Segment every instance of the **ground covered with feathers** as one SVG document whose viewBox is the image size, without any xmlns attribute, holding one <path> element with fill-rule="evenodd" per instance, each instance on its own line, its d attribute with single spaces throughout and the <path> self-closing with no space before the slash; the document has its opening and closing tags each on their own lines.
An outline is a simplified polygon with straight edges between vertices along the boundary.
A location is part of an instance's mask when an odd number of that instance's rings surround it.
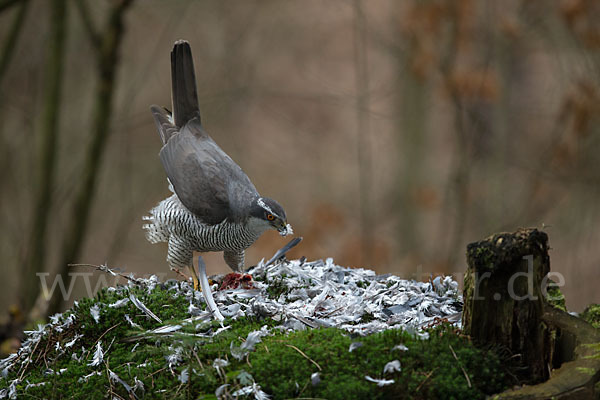
<svg viewBox="0 0 600 400">
<path fill-rule="evenodd" d="M 0 361 L 0 398 L 139 398 L 212 399 L 243 398 L 267 399 L 304 398 L 342 399 L 353 398 L 444 398 L 477 399 L 501 391 L 514 383 L 502 357 L 490 349 L 477 349 L 460 332 L 461 299 L 453 279 L 439 277 L 428 282 L 404 280 L 392 275 L 376 275 L 372 270 L 341 268 L 329 260 L 312 262 L 282 260 L 270 266 L 261 263 L 249 271 L 255 279 L 253 288 L 215 291 L 215 300 L 226 319 L 221 325 L 207 312 L 202 294 L 193 290 L 186 281 L 130 278 L 127 285 L 105 288 L 94 297 L 81 300 L 65 313 L 53 316 L 49 323 L 27 332 L 27 338 L 18 353 Z"/>
</svg>

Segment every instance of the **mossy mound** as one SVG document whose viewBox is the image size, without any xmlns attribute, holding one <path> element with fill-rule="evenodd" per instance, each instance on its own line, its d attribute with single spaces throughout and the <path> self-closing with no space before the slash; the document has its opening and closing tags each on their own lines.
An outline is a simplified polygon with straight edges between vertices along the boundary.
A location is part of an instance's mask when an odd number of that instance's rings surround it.
<svg viewBox="0 0 600 400">
<path fill-rule="evenodd" d="M 180 399 L 249 397 L 258 398 L 266 394 L 276 399 L 304 397 L 335 399 L 362 398 L 439 398 L 478 399 L 503 390 L 513 383 L 501 357 L 493 351 L 478 349 L 453 326 L 443 323 L 418 334 L 392 329 L 366 336 L 353 336 L 341 329 L 329 328 L 294 330 L 284 328 L 272 318 L 247 317 L 229 318 L 222 325 L 203 317 L 189 318 L 197 293 L 185 296 L 173 289 L 187 284 L 166 285 L 155 282 L 150 286 L 134 286 L 103 289 L 94 299 L 82 299 L 71 310 L 52 318 L 50 323 L 30 332 L 19 354 L 1 361 L 0 397 L 55 398 L 163 398 Z M 157 318 L 151 318 L 135 305 L 132 297 L 145 305 Z M 395 367 L 383 372 L 387 364 L 396 360 Z M 204 307 L 197 301 L 198 312 Z"/>
</svg>

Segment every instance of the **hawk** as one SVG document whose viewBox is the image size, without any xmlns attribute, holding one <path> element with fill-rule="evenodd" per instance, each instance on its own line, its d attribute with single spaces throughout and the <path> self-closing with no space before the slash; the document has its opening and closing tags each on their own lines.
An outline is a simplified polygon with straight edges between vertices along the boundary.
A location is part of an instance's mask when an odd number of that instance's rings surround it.
<svg viewBox="0 0 600 400">
<path fill-rule="evenodd" d="M 195 289 L 198 289 L 199 280 L 192 263 L 193 252 L 223 252 L 224 261 L 236 273 L 242 272 L 244 267 L 244 253 L 266 230 L 275 229 L 283 236 L 292 234 L 292 228 L 287 222 L 285 210 L 278 202 L 270 198 L 261 196 L 246 174 L 217 144 L 208 134 L 202 125 L 197 95 L 192 53 L 188 42 L 181 40 L 175 43 L 171 55 L 172 99 L 172 112 L 156 105 L 150 107 L 163 145 L 159 154 L 169 182 L 169 187 L 173 194 L 162 201 L 150 211 L 150 215 L 143 218 L 149 222 L 144 225 L 147 238 L 151 243 L 168 242 L 167 261 L 171 268 L 191 268 Z"/>
</svg>

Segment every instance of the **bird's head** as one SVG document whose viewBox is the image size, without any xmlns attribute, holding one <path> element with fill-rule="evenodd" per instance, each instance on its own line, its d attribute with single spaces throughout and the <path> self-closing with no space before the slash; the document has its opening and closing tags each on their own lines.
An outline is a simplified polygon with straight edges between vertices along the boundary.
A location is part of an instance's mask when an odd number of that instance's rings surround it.
<svg viewBox="0 0 600 400">
<path fill-rule="evenodd" d="M 286 214 L 282 206 L 276 201 L 272 199 L 264 197 L 260 197 L 255 200 L 251 211 L 250 216 L 257 220 L 259 224 L 268 229 L 275 229 L 284 237 L 293 233 L 291 226 L 287 222 Z"/>
</svg>

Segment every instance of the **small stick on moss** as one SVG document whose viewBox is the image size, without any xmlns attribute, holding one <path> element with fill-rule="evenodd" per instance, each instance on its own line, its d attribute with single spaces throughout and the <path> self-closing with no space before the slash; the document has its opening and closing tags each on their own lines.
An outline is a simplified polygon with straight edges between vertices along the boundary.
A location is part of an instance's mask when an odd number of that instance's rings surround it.
<svg viewBox="0 0 600 400">
<path fill-rule="evenodd" d="M 192 351 L 201 368 L 202 368 L 203 371 L 204 369 L 204 368 L 203 364 L 199 358 L 196 352 L 196 351 L 195 347 Z"/>
<path fill-rule="evenodd" d="M 176 398 L 179 393 L 181 389 L 184 385 L 184 383 L 181 383 L 178 387 L 174 395 L 173 394 L 173 398 Z M 188 380 L 189 382 L 189 379 Z"/>
<path fill-rule="evenodd" d="M 463 367 L 454 350 L 450 344 L 449 347 L 454 357 L 458 363 L 467 381 L 469 389 L 470 387 L 471 389 L 472 385 L 470 379 L 468 375 Z"/>
<path fill-rule="evenodd" d="M 27 368 L 31 362 L 31 358 L 27 358 L 25 366 L 22 367 L 21 372 L 19 379 L 19 381 L 23 381 L 23 377 L 27 369 Z M 34 354 L 41 340 L 38 340 L 35 345 L 31 354 Z"/>
<path fill-rule="evenodd" d="M 167 369 L 167 367 L 164 367 L 160 369 L 148 375 L 148 376 L 152 376 Z"/>
<path fill-rule="evenodd" d="M 123 278 L 138 285 L 142 285 L 141 281 L 137 278 L 130 277 L 115 271 L 106 265 L 100 265 L 100 266 L 92 264 L 68 264 L 69 267 L 90 267 L 95 269 L 109 274 L 113 276 L 118 276 Z"/>
<path fill-rule="evenodd" d="M 40 357 L 42 357 L 44 361 L 46 368 L 49 368 L 47 357 L 48 353 L 50 349 L 50 338 L 46 341 L 46 345 L 43 352 L 41 353 Z"/>
<path fill-rule="evenodd" d="M 88 352 L 88 356 L 99 341 L 110 331 L 120 325 L 121 325 L 121 322 L 118 323 L 109 328 L 103 333 L 98 338 L 94 343 Z M 111 344 L 112 346 L 112 341 Z M 87 355 L 86 358 L 87 360 Z M 82 355 L 83 357 L 83 354 Z"/>
<path fill-rule="evenodd" d="M 106 374 L 109 385 L 109 393 L 108 393 L 110 398 L 113 398 L 113 395 L 116 395 L 113 390 L 113 386 L 110 377 L 110 375 L 108 363 L 109 360 L 107 359 L 104 363 L 106 371 Z"/>
<path fill-rule="evenodd" d="M 298 394 L 298 396 L 301 396 L 302 394 L 306 389 L 307 388 L 310 381 L 306 382 L 302 389 Z M 298 397 L 297 399 L 302 399 L 302 397 Z"/>
<path fill-rule="evenodd" d="M 425 382 L 431 377 L 433 373 L 437 368 L 438 367 L 436 367 L 427 374 L 425 378 L 418 386 L 415 391 L 416 392 L 418 392 Z"/>
<path fill-rule="evenodd" d="M 284 344 L 287 346 L 296 350 L 297 351 L 304 357 L 313 363 L 319 370 L 320 371 L 322 371 L 322 369 L 319 364 L 314 361 L 298 348 L 296 346 L 288 344 Z"/>
<path fill-rule="evenodd" d="M 167 367 L 164 367 L 148 375 L 151 379 L 152 380 L 151 384 L 153 390 L 154 388 L 154 375 L 167 369 Z"/>
</svg>

